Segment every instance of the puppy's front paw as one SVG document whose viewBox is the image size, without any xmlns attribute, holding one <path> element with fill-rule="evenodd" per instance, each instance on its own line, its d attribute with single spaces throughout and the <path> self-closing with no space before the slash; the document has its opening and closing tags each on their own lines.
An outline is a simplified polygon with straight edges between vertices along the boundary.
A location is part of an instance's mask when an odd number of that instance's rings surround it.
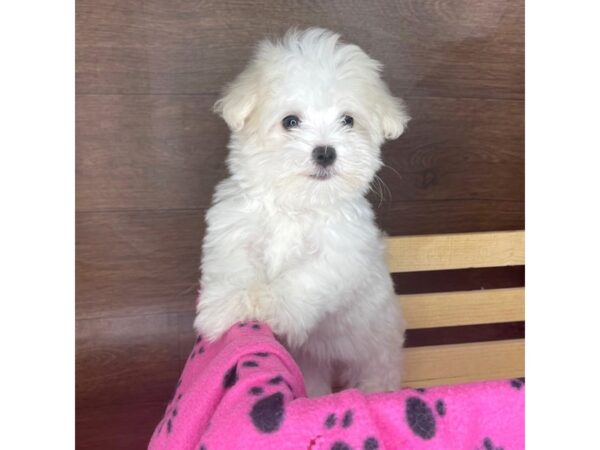
<svg viewBox="0 0 600 450">
<path fill-rule="evenodd" d="M 194 328 L 198 334 L 204 336 L 209 341 L 216 341 L 237 321 L 225 321 L 217 316 L 204 311 L 198 313 L 194 321 Z"/>
<path fill-rule="evenodd" d="M 250 320 L 266 321 L 265 311 L 269 311 L 272 297 L 268 288 L 253 282 L 245 289 L 234 292 L 216 288 L 208 289 L 201 293 L 194 325 L 197 332 L 205 336 L 212 341 L 218 339 L 232 326 L 238 322 Z"/>
</svg>

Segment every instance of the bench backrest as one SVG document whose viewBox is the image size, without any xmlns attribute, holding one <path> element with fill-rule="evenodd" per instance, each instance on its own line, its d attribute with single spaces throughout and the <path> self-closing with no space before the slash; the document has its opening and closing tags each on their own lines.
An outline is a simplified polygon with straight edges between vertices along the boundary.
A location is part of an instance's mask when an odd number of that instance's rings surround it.
<svg viewBox="0 0 600 450">
<path fill-rule="evenodd" d="M 388 265 L 392 273 L 524 265 L 524 231 L 508 231 L 456 234 L 388 237 Z M 524 338 L 498 341 L 405 348 L 404 385 L 414 387 L 460 383 L 474 381 L 524 377 Z M 513 288 L 403 295 L 399 297 L 407 324 L 407 329 L 429 328 L 524 321 L 524 287 Z"/>
</svg>

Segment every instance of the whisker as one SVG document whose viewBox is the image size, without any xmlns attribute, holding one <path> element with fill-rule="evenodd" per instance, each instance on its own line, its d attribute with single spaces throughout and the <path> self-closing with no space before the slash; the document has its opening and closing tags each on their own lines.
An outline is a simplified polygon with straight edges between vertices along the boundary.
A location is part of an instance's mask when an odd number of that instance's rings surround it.
<svg viewBox="0 0 600 450">
<path fill-rule="evenodd" d="M 378 208 L 382 205 L 384 198 L 383 192 L 381 188 L 380 181 L 376 176 L 371 183 L 369 185 L 369 189 L 375 194 L 379 197 L 379 201 Z M 375 188 L 376 186 L 377 190 Z"/>
<path fill-rule="evenodd" d="M 403 177 L 395 168 L 384 163 L 382 163 L 382 167 L 388 168 L 394 172 L 399 178 L 403 178 Z"/>
<path fill-rule="evenodd" d="M 390 189 L 384 181 L 377 175 L 375 175 L 375 177 L 381 184 L 385 189 L 389 195 L 389 200 L 392 201 L 392 193 Z"/>
</svg>

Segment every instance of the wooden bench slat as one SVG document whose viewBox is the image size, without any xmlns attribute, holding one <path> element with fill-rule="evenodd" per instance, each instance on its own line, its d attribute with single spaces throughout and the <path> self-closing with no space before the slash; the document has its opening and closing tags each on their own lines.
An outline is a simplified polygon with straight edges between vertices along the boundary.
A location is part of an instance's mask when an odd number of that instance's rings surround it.
<svg viewBox="0 0 600 450">
<path fill-rule="evenodd" d="M 403 387 L 425 387 L 437 385 L 444 385 L 486 380 L 510 379 L 524 376 L 524 339 L 498 341 L 410 348 L 405 349 Z"/>
<path fill-rule="evenodd" d="M 419 294 L 402 295 L 397 298 L 401 305 L 408 329 L 428 328 L 521 321 L 525 320 L 524 288 L 507 288 L 499 289 Z"/>
<path fill-rule="evenodd" d="M 386 241 L 388 248 L 388 254 L 387 261 L 391 273 L 418 271 L 456 269 L 461 268 L 496 267 L 514 265 L 521 265 L 525 264 L 524 249 L 524 231 L 505 231 L 501 232 L 490 232 L 388 237 Z"/>
</svg>

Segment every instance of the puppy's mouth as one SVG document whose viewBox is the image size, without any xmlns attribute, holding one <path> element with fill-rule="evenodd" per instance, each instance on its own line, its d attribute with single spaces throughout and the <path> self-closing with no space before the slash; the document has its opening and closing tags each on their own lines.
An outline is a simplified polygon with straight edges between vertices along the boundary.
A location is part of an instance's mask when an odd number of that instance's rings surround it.
<svg viewBox="0 0 600 450">
<path fill-rule="evenodd" d="M 329 173 L 324 173 L 326 174 L 313 174 L 309 175 L 311 179 L 312 178 L 318 180 L 326 180 L 332 177 L 333 175 Z"/>
<path fill-rule="evenodd" d="M 334 172 L 331 170 L 318 168 L 315 172 L 309 175 L 310 178 L 318 180 L 326 180 L 331 178 L 334 176 Z"/>
</svg>

